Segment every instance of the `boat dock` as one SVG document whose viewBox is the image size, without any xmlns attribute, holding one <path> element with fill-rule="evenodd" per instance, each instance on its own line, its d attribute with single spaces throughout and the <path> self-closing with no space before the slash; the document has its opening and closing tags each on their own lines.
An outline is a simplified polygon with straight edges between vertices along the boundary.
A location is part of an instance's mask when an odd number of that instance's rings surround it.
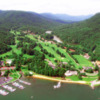
<svg viewBox="0 0 100 100">
<path fill-rule="evenodd" d="M 31 85 L 31 83 L 21 80 L 18 81 L 27 85 Z"/>
<path fill-rule="evenodd" d="M 10 87 L 12 86 L 6 85 L 2 85 L 3 88 L 6 89 L 11 92 L 13 92 L 17 89 Z"/>
<path fill-rule="evenodd" d="M 0 95 L 2 95 L 5 96 L 9 94 L 9 92 L 13 92 L 16 91 L 16 88 L 13 88 L 13 87 L 16 87 L 20 89 L 24 89 L 25 87 L 22 85 L 21 84 L 24 84 L 24 85 L 31 85 L 31 83 L 22 80 L 19 80 L 20 83 L 17 82 L 14 82 L 11 84 L 12 86 L 9 86 L 9 85 L 3 85 L 1 87 L 4 88 L 4 89 L 0 89 Z M 9 92 L 6 92 L 6 90 L 9 91 Z M 20 84 L 20 83 L 22 83 Z M 4 90 L 4 89 L 6 89 Z"/>
<path fill-rule="evenodd" d="M 13 83 L 12 84 L 12 85 L 19 88 L 19 89 L 23 89 L 26 88 L 22 85 L 16 82 L 15 82 Z"/>
</svg>

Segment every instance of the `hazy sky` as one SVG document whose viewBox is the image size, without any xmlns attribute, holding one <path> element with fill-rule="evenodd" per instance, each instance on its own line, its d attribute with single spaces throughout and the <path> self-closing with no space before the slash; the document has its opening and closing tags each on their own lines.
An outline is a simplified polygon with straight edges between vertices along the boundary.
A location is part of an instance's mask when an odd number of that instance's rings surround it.
<svg viewBox="0 0 100 100">
<path fill-rule="evenodd" d="M 3 0 L 1 1 L 0 2 L 0 10 L 18 10 L 31 11 L 39 13 L 47 12 L 56 13 L 62 13 L 72 15 L 83 15 L 94 14 L 98 12 L 100 12 L 100 0 Z"/>
</svg>

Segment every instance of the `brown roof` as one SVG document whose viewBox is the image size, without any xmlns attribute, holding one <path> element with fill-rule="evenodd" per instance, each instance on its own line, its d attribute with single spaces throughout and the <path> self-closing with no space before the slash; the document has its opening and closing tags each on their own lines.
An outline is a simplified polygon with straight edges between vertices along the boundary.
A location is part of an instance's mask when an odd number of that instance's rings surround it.
<svg viewBox="0 0 100 100">
<path fill-rule="evenodd" d="M 72 52 L 75 52 L 75 50 L 73 49 L 68 49 Z"/>
</svg>

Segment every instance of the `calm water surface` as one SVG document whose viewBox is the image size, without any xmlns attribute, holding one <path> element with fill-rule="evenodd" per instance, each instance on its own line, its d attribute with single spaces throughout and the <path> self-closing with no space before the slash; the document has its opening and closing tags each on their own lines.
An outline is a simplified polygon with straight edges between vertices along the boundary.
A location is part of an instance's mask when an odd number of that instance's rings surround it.
<svg viewBox="0 0 100 100">
<path fill-rule="evenodd" d="M 83 85 L 71 84 L 63 83 L 61 84 L 61 88 L 57 89 L 55 89 L 52 87 L 58 83 L 56 82 L 51 81 L 36 79 L 32 79 L 26 78 L 22 80 L 24 80 L 33 83 L 31 84 L 33 85 L 29 86 L 23 84 L 24 87 L 25 85 L 25 89 L 23 90 L 21 90 L 17 88 L 17 90 L 16 91 L 12 93 L 10 91 L 10 94 L 6 96 L 4 96 L 0 95 L 0 100 L 100 100 L 100 87 L 98 87 L 93 90 L 88 86 Z M 12 86 L 11 84 L 8 85 Z M 0 88 L 2 89 L 1 86 Z"/>
</svg>

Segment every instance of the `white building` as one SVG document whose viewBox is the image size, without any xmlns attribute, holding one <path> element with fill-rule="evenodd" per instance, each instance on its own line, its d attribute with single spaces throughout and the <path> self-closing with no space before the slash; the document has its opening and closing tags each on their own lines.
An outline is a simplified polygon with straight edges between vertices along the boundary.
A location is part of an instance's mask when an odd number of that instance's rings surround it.
<svg viewBox="0 0 100 100">
<path fill-rule="evenodd" d="M 46 31 L 45 33 L 47 34 L 51 34 L 53 32 L 51 31 Z"/>
<path fill-rule="evenodd" d="M 65 76 L 70 76 L 79 74 L 76 72 L 78 71 L 71 71 L 69 70 L 65 72 Z"/>
</svg>

